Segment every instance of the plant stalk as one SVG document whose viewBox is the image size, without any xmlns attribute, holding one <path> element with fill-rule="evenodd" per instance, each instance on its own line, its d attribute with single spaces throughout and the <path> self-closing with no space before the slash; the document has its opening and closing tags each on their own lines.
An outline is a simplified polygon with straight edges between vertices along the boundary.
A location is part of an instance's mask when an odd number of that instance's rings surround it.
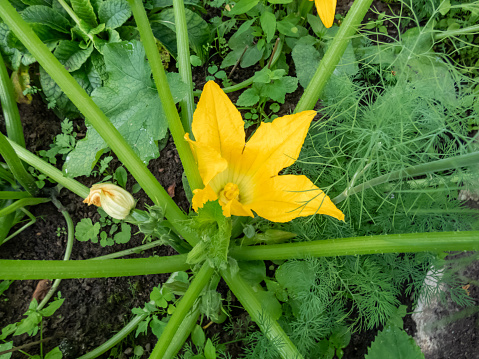
<svg viewBox="0 0 479 359">
<path fill-rule="evenodd" d="M 337 204 L 354 194 L 387 182 L 409 177 L 420 176 L 428 173 L 442 171 L 466 166 L 477 165 L 479 162 L 479 150 L 468 154 L 456 156 L 431 162 L 417 165 L 400 170 L 394 171 L 384 175 L 379 176 L 363 183 L 352 188 L 348 188 L 339 195 L 331 200 L 333 203 Z"/>
<path fill-rule="evenodd" d="M 188 143 L 184 140 L 185 131 L 182 124 L 168 84 L 166 76 L 151 28 L 148 19 L 145 9 L 141 0 L 128 0 L 138 28 L 153 75 L 160 99 L 165 113 L 168 120 L 169 128 L 174 140 L 179 155 L 181 159 L 188 182 L 192 190 L 204 187 L 199 171 Z"/>
<path fill-rule="evenodd" d="M 12 141 L 9 141 L 11 146 L 15 151 L 19 158 L 30 165 L 34 167 L 41 172 L 45 174 L 56 182 L 65 187 L 82 198 L 86 198 L 89 194 L 89 189 L 85 186 L 72 178 L 67 177 L 64 173 L 35 155 L 24 148 L 17 144 Z"/>
<path fill-rule="evenodd" d="M 232 274 L 229 269 L 221 270 L 221 275 L 233 293 L 239 300 L 251 317 L 257 324 L 270 341 L 271 345 L 275 345 L 277 350 L 283 359 L 302 359 L 302 356 L 277 321 L 272 318 L 269 313 L 267 307 L 263 306 L 256 296 L 252 289 L 238 273 Z"/>
<path fill-rule="evenodd" d="M 179 73 L 183 81 L 187 86 L 187 96 L 180 102 L 182 121 L 184 130 L 192 134 L 191 128 L 195 104 L 194 106 L 193 86 L 189 46 L 188 33 L 185 10 L 184 4 L 183 0 L 173 0 L 173 5 L 175 20 L 178 54 L 177 58 Z"/>
<path fill-rule="evenodd" d="M 50 199 L 46 198 L 38 198 L 30 197 L 28 198 L 23 198 L 16 201 L 10 205 L 0 210 L 0 217 L 7 215 L 26 206 L 35 205 L 42 203 L 45 203 L 50 201 Z"/>
<path fill-rule="evenodd" d="M 206 285 L 213 274 L 215 270 L 205 261 L 199 272 L 195 276 L 184 295 L 181 299 L 156 345 L 149 359 L 163 359 L 168 347 L 179 327 L 198 298 L 201 292 Z"/>
<path fill-rule="evenodd" d="M 471 26 L 454 30 L 449 30 L 438 33 L 434 35 L 434 39 L 437 40 L 441 40 L 445 38 L 457 36 L 470 34 L 479 32 L 479 25 L 475 25 Z"/>
<path fill-rule="evenodd" d="M 135 316 L 132 320 L 113 336 L 108 340 L 93 350 L 78 358 L 79 359 L 92 359 L 96 358 L 124 340 L 147 316 L 149 314 L 145 313 L 145 314 Z"/>
<path fill-rule="evenodd" d="M 54 196 L 52 199 L 52 201 L 54 204 L 60 211 L 64 217 L 67 225 L 67 244 L 63 260 L 68 261 L 71 255 L 72 250 L 74 241 L 74 236 L 75 228 L 71 217 L 68 212 Z M 61 283 L 61 279 L 55 279 L 54 283 L 42 301 L 38 304 L 37 310 L 41 310 L 45 306 L 56 291 Z"/>
<path fill-rule="evenodd" d="M 27 172 L 23 164 L 16 153 L 12 146 L 8 140 L 4 135 L 0 133 L 0 153 L 6 162 L 10 170 L 15 178 L 30 195 L 35 196 L 38 191 L 38 187 L 36 186 L 34 178 Z M 22 148 L 20 145 L 16 145 Z"/>
<path fill-rule="evenodd" d="M 38 280 L 48 278 L 68 279 L 75 278 L 91 278 L 116 277 L 168 273 L 187 270 L 189 266 L 186 262 L 187 254 L 164 257 L 157 257 L 134 259 L 80 260 L 60 261 L 62 260 L 0 260 L 0 279 L 27 280 L 33 279 Z"/>
<path fill-rule="evenodd" d="M 336 35 L 329 46 L 314 75 L 295 108 L 294 113 L 298 113 L 307 110 L 313 110 L 322 92 L 348 45 L 350 40 L 355 33 L 357 29 L 371 5 L 372 0 L 356 0 L 351 7 L 346 16 Z"/>
<path fill-rule="evenodd" d="M 6 131 L 9 138 L 19 144 L 20 146 L 25 147 L 25 142 L 23 129 L 18 108 L 16 103 L 14 90 L 1 54 L 0 55 L 0 101 L 6 126 Z"/>
<path fill-rule="evenodd" d="M 435 252 L 448 251 L 479 250 L 479 231 L 464 231 L 458 232 L 416 233 L 356 237 L 337 239 L 320 240 L 308 242 L 291 243 L 248 247 L 233 247 L 229 254 L 238 260 L 272 260 L 303 259 L 309 257 L 323 257 L 372 254 L 417 252 Z"/>
</svg>

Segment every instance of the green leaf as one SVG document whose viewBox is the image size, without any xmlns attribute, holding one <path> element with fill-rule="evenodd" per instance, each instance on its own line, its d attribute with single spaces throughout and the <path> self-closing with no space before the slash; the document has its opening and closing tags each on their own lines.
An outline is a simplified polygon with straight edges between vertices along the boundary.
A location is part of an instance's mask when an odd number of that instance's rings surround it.
<svg viewBox="0 0 479 359">
<path fill-rule="evenodd" d="M 311 287 L 315 282 L 315 273 L 307 262 L 303 261 L 288 261 L 280 266 L 276 271 L 275 274 L 276 279 L 280 285 L 288 290 L 291 294 L 295 294 L 301 291 L 309 291 Z"/>
<path fill-rule="evenodd" d="M 240 64 L 242 68 L 244 68 L 249 67 L 255 65 L 263 56 L 265 50 L 263 47 L 261 50 L 256 47 L 258 46 L 248 47 L 242 58 Z"/>
<path fill-rule="evenodd" d="M 198 346 L 199 347 L 203 347 L 205 343 L 205 334 L 203 328 L 199 325 L 197 323 L 191 333 L 191 339 L 194 345 Z"/>
<path fill-rule="evenodd" d="M 278 31 L 282 34 L 286 36 L 295 37 L 299 37 L 299 30 L 297 26 L 293 23 L 287 19 L 282 19 L 284 20 L 279 21 L 276 23 Z"/>
<path fill-rule="evenodd" d="M 210 31 L 208 24 L 201 16 L 185 7 L 185 15 L 187 26 L 189 44 L 192 50 L 205 62 L 203 47 L 209 39 Z M 151 17 L 152 30 L 156 38 L 171 52 L 170 48 L 173 47 L 168 43 L 174 42 L 176 43 L 176 31 L 174 9 L 172 8 L 167 8 L 158 15 Z M 160 29 L 159 27 L 165 27 L 169 29 L 169 32 L 164 32 L 164 29 Z M 175 44 L 173 54 L 176 57 L 176 44 Z M 165 40 L 164 36 L 165 34 L 169 34 Z"/>
<path fill-rule="evenodd" d="M 168 304 L 166 300 L 158 287 L 154 287 L 151 293 L 150 294 L 150 300 L 154 301 L 156 306 L 160 308 L 166 308 Z"/>
<path fill-rule="evenodd" d="M 101 224 L 97 222 L 93 225 L 91 218 L 84 218 L 76 225 L 75 232 L 75 237 L 80 241 L 86 241 L 90 240 L 94 243 L 98 243 L 98 235 L 100 231 Z"/>
<path fill-rule="evenodd" d="M 216 350 L 210 338 L 208 338 L 205 346 L 204 353 L 206 359 L 216 359 Z"/>
<path fill-rule="evenodd" d="M 44 359 L 62 359 L 63 357 L 63 355 L 59 347 L 57 347 L 53 349 L 45 355 Z"/>
<path fill-rule="evenodd" d="M 145 58 L 144 48 L 139 41 L 106 44 L 103 49 L 108 79 L 102 87 L 96 89 L 92 92 L 91 96 L 145 164 L 159 156 L 158 146 L 155 141 L 162 139 L 166 134 L 167 128 L 167 121 L 156 90 L 151 78 L 151 70 Z M 89 175 L 100 154 L 107 146 L 99 134 L 90 125 L 84 140 L 78 141 L 76 147 L 66 158 L 64 169 L 70 176 Z M 186 86 L 181 80 L 179 74 L 167 74 L 175 103 L 182 99 L 186 92 Z"/>
<path fill-rule="evenodd" d="M 150 326 L 153 334 L 159 339 L 165 328 L 167 324 L 159 319 L 158 318 L 157 316 L 153 316 L 151 323 L 150 321 Z"/>
<path fill-rule="evenodd" d="M 424 355 L 412 337 L 411 337 L 403 330 L 395 326 L 385 326 L 387 327 L 378 334 L 368 350 L 368 353 L 365 357 L 365 359 L 424 359 Z"/>
<path fill-rule="evenodd" d="M 285 76 L 280 79 L 274 81 L 274 82 L 266 84 L 255 83 L 252 88 L 256 88 L 258 93 L 260 97 L 265 98 L 269 98 L 272 100 L 283 104 L 285 100 L 286 93 L 292 93 L 297 89 L 297 85 L 298 79 L 293 77 Z"/>
<path fill-rule="evenodd" d="M 117 168 L 114 174 L 114 178 L 118 183 L 118 185 L 124 188 L 125 188 L 127 181 L 127 173 L 124 167 L 122 166 L 121 166 Z"/>
<path fill-rule="evenodd" d="M 320 38 L 322 38 L 326 33 L 327 29 L 322 22 L 319 17 L 319 16 L 307 13 L 307 20 L 311 27 L 311 28 L 316 35 Z"/>
<path fill-rule="evenodd" d="M 268 0 L 269 3 L 274 4 L 288 4 L 292 2 L 294 0 Z"/>
<path fill-rule="evenodd" d="M 16 337 L 16 335 L 20 335 L 31 331 L 35 329 L 41 321 L 42 319 L 42 315 L 36 312 L 32 312 L 25 318 L 20 322 L 14 334 Z"/>
<path fill-rule="evenodd" d="M 441 14 L 441 15 L 445 16 L 450 10 L 451 9 L 451 5 L 450 0 L 446 0 L 441 2 L 439 7 L 438 10 Z"/>
<path fill-rule="evenodd" d="M 276 29 L 276 18 L 274 14 L 270 12 L 266 11 L 261 15 L 260 20 L 261 26 L 263 30 L 267 37 L 267 41 L 268 43 L 273 39 Z"/>
<path fill-rule="evenodd" d="M 331 336 L 329 340 L 333 345 L 334 347 L 339 349 L 341 348 L 345 348 L 349 343 L 351 339 L 351 332 L 348 327 L 344 326 L 339 326 L 334 329 Z"/>
<path fill-rule="evenodd" d="M 122 223 L 121 226 L 121 232 L 115 234 L 114 238 L 115 243 L 119 244 L 128 243 L 131 237 L 131 227 L 130 225 L 126 223 Z"/>
<path fill-rule="evenodd" d="M 65 40 L 60 42 L 58 46 L 54 52 L 55 57 L 62 63 L 69 72 L 77 71 L 87 60 L 90 56 L 93 50 L 93 45 L 91 44 L 85 49 L 80 48 L 80 43 L 75 41 L 69 41 Z"/>
<path fill-rule="evenodd" d="M 148 325 L 151 319 L 151 317 L 147 317 L 144 321 L 140 322 L 137 328 L 135 335 L 135 337 L 139 337 L 137 336 L 142 333 L 146 333 L 148 329 Z M 153 318 L 155 318 L 154 316 Z"/>
<path fill-rule="evenodd" d="M 77 16 L 84 21 L 93 28 L 97 27 L 98 25 L 97 19 L 93 8 L 89 0 L 71 0 L 71 4 L 74 11 Z"/>
<path fill-rule="evenodd" d="M 273 320 L 277 320 L 281 317 L 282 313 L 282 307 L 278 300 L 273 292 L 265 291 L 259 291 L 255 293 L 255 294 L 261 304 L 263 310 L 269 313 L 273 319 Z"/>
<path fill-rule="evenodd" d="M 293 60 L 295 64 L 296 72 L 299 82 L 303 88 L 306 88 L 314 75 L 315 71 L 318 66 L 321 57 L 319 53 L 314 46 L 302 44 L 298 43 L 293 49 L 292 54 Z"/>
<path fill-rule="evenodd" d="M 26 8 L 21 14 L 24 20 L 29 23 L 34 23 L 38 24 L 45 25 L 55 30 L 66 33 L 70 33 L 71 26 L 69 21 L 63 16 L 61 14 L 50 7 L 41 5 L 37 5 Z"/>
<path fill-rule="evenodd" d="M 10 284 L 11 286 L 12 281 L 7 280 L 3 280 L 5 281 L 0 282 L 0 295 L 9 288 Z"/>
<path fill-rule="evenodd" d="M 125 0 L 106 0 L 100 4 L 98 15 L 101 23 L 105 23 L 107 29 L 114 29 L 121 26 L 126 22 L 131 15 L 131 10 L 127 1 Z"/>
<path fill-rule="evenodd" d="M 264 261 L 239 261 L 238 264 L 240 269 L 239 272 L 245 281 L 252 286 L 255 286 L 262 282 L 266 277 L 266 267 Z"/>
<path fill-rule="evenodd" d="M 237 15 L 242 14 L 250 10 L 255 6 L 258 4 L 259 0 L 239 0 L 234 6 L 228 13 L 228 15 Z"/>
<path fill-rule="evenodd" d="M 67 117 L 72 118 L 76 118 L 80 113 L 78 110 L 55 82 L 41 66 L 40 69 L 40 82 L 44 93 L 47 98 L 47 101 L 55 103 L 55 108 L 54 110 L 59 117 L 63 118 Z M 85 90 L 90 95 L 93 89 L 99 86 L 101 82 L 98 75 L 94 69 L 87 63 L 87 64 L 77 71 L 70 73 L 74 78 Z"/>
<path fill-rule="evenodd" d="M 42 5 L 49 6 L 49 8 L 52 4 L 52 0 L 22 0 L 22 2 L 26 4 L 31 6 L 34 5 Z"/>
<path fill-rule="evenodd" d="M 255 88 L 250 88 L 246 90 L 239 96 L 239 97 L 236 103 L 237 106 L 245 107 L 249 107 L 255 105 L 260 99 L 258 92 Z"/>
<path fill-rule="evenodd" d="M 61 298 L 63 299 L 56 300 L 52 302 L 45 308 L 39 311 L 40 314 L 44 317 L 48 317 L 54 314 L 57 309 L 62 305 L 65 299 L 66 298 Z"/>
<path fill-rule="evenodd" d="M 9 341 L 11 342 L 1 343 L 0 344 L 0 352 L 9 350 L 13 348 L 13 341 Z M 13 354 L 12 352 L 6 354 L 0 355 L 0 359 L 10 359 Z"/>
</svg>

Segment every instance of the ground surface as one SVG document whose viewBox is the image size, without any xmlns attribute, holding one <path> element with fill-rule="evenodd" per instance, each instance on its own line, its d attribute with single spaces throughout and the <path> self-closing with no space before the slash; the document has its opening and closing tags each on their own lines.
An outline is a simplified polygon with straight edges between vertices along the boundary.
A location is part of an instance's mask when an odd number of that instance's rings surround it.
<svg viewBox="0 0 479 359">
<path fill-rule="evenodd" d="M 64 358 L 76 358 L 101 344 L 131 319 L 131 308 L 143 306 L 149 299 L 149 294 L 153 287 L 165 281 L 167 275 L 144 276 L 120 278 L 63 280 L 59 289 L 66 300 L 54 316 L 45 320 L 43 338 L 53 338 L 45 344 L 47 351 L 58 344 L 66 349 Z M 50 202 L 32 208 L 32 213 L 39 218 L 34 225 L 0 247 L 0 259 L 23 259 L 50 260 L 63 258 L 66 240 L 66 234 L 57 235 L 57 229 L 65 226 L 64 218 Z M 426 355 L 426 359 L 477 359 L 479 316 L 478 311 L 466 313 L 465 318 L 451 315 L 459 310 L 455 308 L 444 309 L 438 306 L 431 309 L 438 315 L 436 319 L 446 318 L 440 325 L 442 330 L 435 339 L 441 345 Z M 33 152 L 46 149 L 55 134 L 60 133 L 60 121 L 37 96 L 31 106 L 20 105 L 21 118 L 24 126 L 28 149 Z M 160 158 L 150 163 L 149 169 L 165 188 L 174 187 L 174 199 L 185 211 L 188 207 L 181 182 L 182 168 L 172 141 L 162 150 Z M 31 300 L 38 281 L 15 281 L 5 293 L 0 302 L 0 328 L 21 319 Z M 87 242 L 74 242 L 71 260 L 91 258 L 140 245 L 143 238 L 139 235 L 133 237 L 128 244 L 105 247 Z M 63 189 L 58 198 L 72 216 L 75 224 L 83 218 L 90 218 L 94 221 L 99 219 L 96 209 L 83 204 L 82 199 Z M 367 352 L 367 347 L 374 338 L 376 330 L 353 335 L 350 345 L 346 348 L 344 359 L 362 359 Z M 156 340 L 152 335 L 126 341 L 121 349 L 125 357 L 132 357 L 131 344 L 139 344 L 143 346 L 147 358 Z M 464 276 L 471 279 L 470 295 L 478 302 L 479 294 L 477 283 L 479 268 L 476 262 L 476 266 L 465 270 Z M 163 256 L 173 254 L 171 249 L 160 247 L 130 257 L 145 257 L 154 254 Z M 220 343 L 230 340 L 219 325 L 214 324 L 207 329 L 207 336 L 222 333 Z M 283 112 L 288 113 L 300 97 L 298 92 L 288 96 Z M 412 336 L 416 330 L 416 324 L 407 315 L 404 328 Z M 18 346 L 37 340 L 24 335 L 14 338 L 14 345 Z M 237 342 L 228 348 L 234 359 L 240 357 L 241 345 Z M 199 87 L 204 83 L 204 69 L 199 69 L 193 78 Z M 140 208 L 145 204 L 151 204 L 142 191 L 134 195 L 139 201 Z M 253 69 L 232 76 L 235 81 L 250 77 Z M 352 4 L 348 1 L 339 1 L 338 12 L 345 12 Z M 96 182 L 96 178 L 78 178 L 87 187 Z M 84 127 L 78 119 L 79 137 L 84 136 Z M 37 346 L 24 350 L 33 355 L 39 351 Z M 381 12 L 387 5 L 374 1 Z M 23 354 L 15 353 L 11 358 L 26 358 Z M 120 164 L 114 160 L 111 164 L 112 171 Z M 129 176 L 128 189 L 136 182 Z M 244 312 L 238 310 L 233 316 L 245 316 Z M 233 296 L 232 306 L 240 306 Z M 409 298 L 405 297 L 402 302 L 410 304 Z"/>
</svg>

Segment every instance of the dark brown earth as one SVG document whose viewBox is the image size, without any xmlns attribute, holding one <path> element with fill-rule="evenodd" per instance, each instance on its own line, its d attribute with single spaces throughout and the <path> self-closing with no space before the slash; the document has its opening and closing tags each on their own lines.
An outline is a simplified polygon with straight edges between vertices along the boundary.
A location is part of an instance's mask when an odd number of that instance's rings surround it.
<svg viewBox="0 0 479 359">
<path fill-rule="evenodd" d="M 58 345 L 68 349 L 64 358 L 77 358 L 101 344 L 122 327 L 132 318 L 131 308 L 143 306 L 149 299 L 149 294 L 153 287 L 165 282 L 167 275 L 150 275 L 118 278 L 63 280 L 59 289 L 65 302 L 55 315 L 45 320 L 43 326 L 43 338 L 54 338 L 45 344 L 44 353 Z M 57 235 L 57 229 L 65 226 L 65 219 L 53 204 L 47 203 L 30 208 L 38 221 L 31 227 L 0 247 L 0 259 L 23 259 L 50 260 L 63 258 L 66 242 L 66 234 Z M 36 95 L 31 106 L 19 105 L 28 149 L 33 152 L 48 148 L 54 135 L 60 133 L 60 121 Z M 462 359 L 477 358 L 477 338 L 479 318 L 477 313 L 451 323 L 457 326 L 447 330 L 442 337 L 441 356 L 428 356 L 427 359 Z M 166 189 L 174 184 L 174 200 L 186 211 L 189 206 L 181 183 L 182 167 L 171 139 L 158 159 L 150 162 L 149 169 Z M 0 328 L 22 319 L 39 281 L 15 281 L 0 299 Z M 73 260 L 92 258 L 140 245 L 144 236 L 135 234 L 129 243 L 104 248 L 97 244 L 75 241 L 71 258 Z M 85 217 L 96 221 L 99 217 L 96 209 L 83 204 L 82 199 L 66 190 L 62 190 L 58 199 L 67 208 L 75 224 Z M 362 359 L 378 331 L 366 331 L 352 336 L 351 343 L 345 350 L 344 359 Z M 145 350 L 144 358 L 148 357 L 157 339 L 152 334 L 126 340 L 120 350 L 125 358 L 133 356 L 131 348 L 132 344 L 142 345 Z M 127 258 L 146 257 L 154 254 L 162 256 L 174 254 L 173 250 L 166 247 L 159 247 L 140 254 L 132 255 Z M 208 337 L 220 333 L 220 343 L 231 340 L 219 324 L 214 324 L 205 331 Z M 289 113 L 302 93 L 298 91 L 287 96 L 285 105 L 281 109 L 281 113 Z M 232 358 L 239 358 L 242 352 L 241 343 L 233 343 L 227 347 Z M 33 338 L 24 335 L 14 338 L 14 345 L 19 346 L 38 340 L 39 336 Z M 192 78 L 200 89 L 204 83 L 206 69 L 199 69 Z M 252 75 L 254 68 L 233 74 L 232 79 L 237 82 Z M 416 328 L 409 314 L 405 319 L 405 330 L 413 336 Z M 141 190 L 135 196 L 141 209 L 146 204 L 152 204 Z M 338 1 L 338 13 L 344 13 L 352 4 L 348 1 Z M 470 296 L 479 300 L 477 280 L 471 283 Z M 87 187 L 96 182 L 96 178 L 78 178 Z M 242 310 L 236 308 L 232 313 L 233 319 L 246 316 Z M 380 11 L 387 11 L 387 5 L 378 1 L 373 1 Z M 74 122 L 80 127 L 79 137 L 84 136 L 85 129 L 80 119 Z M 31 355 L 38 353 L 38 345 L 25 350 Z M 131 188 L 136 181 L 129 175 L 127 189 Z M 120 164 L 116 159 L 109 164 L 114 171 Z M 405 297 L 400 300 L 408 305 L 411 312 L 411 299 Z M 232 308 L 241 306 L 233 296 L 231 304 Z M 225 298 L 227 294 L 227 286 L 219 284 Z M 26 358 L 18 352 L 13 354 L 12 358 Z M 477 278 L 478 272 L 468 273 L 469 278 Z M 450 331 L 461 334 L 457 336 L 449 336 Z M 375 17 L 372 12 L 365 17 Z M 231 94 L 232 99 L 237 98 L 237 94 Z M 0 124 L 4 120 L 0 114 Z M 106 354 L 99 358 L 109 358 Z"/>
</svg>

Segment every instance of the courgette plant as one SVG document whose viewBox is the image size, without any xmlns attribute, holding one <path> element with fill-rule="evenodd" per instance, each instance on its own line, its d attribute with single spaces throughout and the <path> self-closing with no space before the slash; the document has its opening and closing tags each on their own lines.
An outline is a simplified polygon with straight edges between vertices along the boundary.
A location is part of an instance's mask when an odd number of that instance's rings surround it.
<svg viewBox="0 0 479 359">
<path fill-rule="evenodd" d="M 358 255 L 380 253 L 467 250 L 479 250 L 479 231 L 420 233 L 318 240 L 308 242 L 253 245 L 248 240 L 242 245 L 240 216 L 231 219 L 231 215 L 251 216 L 253 210 L 264 217 L 278 221 L 289 221 L 292 217 L 290 212 L 305 210 L 301 215 L 310 215 L 320 211 L 342 220 L 343 214 L 334 206 L 349 196 L 390 181 L 476 164 L 479 160 L 479 151 L 422 164 L 386 174 L 360 184 L 352 183 L 337 197 L 330 201 L 322 192 L 307 198 L 311 188 L 305 176 L 276 176 L 279 170 L 291 163 L 293 158 L 282 159 L 280 165 L 273 161 L 270 169 L 267 161 L 260 161 L 257 168 L 279 181 L 285 177 L 298 184 L 298 188 L 288 190 L 301 198 L 302 206 L 281 211 L 284 207 L 268 209 L 264 203 L 249 206 L 242 196 L 249 196 L 255 187 L 255 181 L 238 182 L 248 163 L 266 154 L 267 148 L 261 149 L 263 130 L 278 128 L 280 121 L 258 129 L 255 135 L 245 144 L 237 117 L 231 123 L 216 121 L 217 130 L 207 134 L 202 121 L 196 129 L 192 108 L 193 91 L 184 7 L 182 0 L 173 0 L 178 41 L 178 64 L 189 94 L 181 104 L 184 118 L 182 123 L 174 102 L 146 13 L 141 0 L 128 0 L 150 65 L 161 102 L 190 187 L 194 194 L 193 205 L 199 214 L 185 214 L 173 201 L 135 152 L 85 91 L 43 43 L 7 0 L 1 0 L 0 15 L 16 36 L 81 112 L 138 182 L 155 205 L 162 209 L 166 221 L 161 223 L 171 228 L 179 252 L 186 252 L 185 248 L 192 248 L 189 252 L 172 256 L 137 259 L 112 259 L 65 261 L 0 260 L 0 279 L 85 278 L 143 275 L 157 273 L 169 273 L 193 268 L 194 277 L 167 324 L 150 357 L 155 358 L 170 358 L 176 353 L 197 318 L 194 314 L 196 300 L 213 276 L 220 275 L 250 315 L 283 358 L 302 358 L 302 356 L 268 308 L 238 271 L 237 261 L 255 261 L 297 259 L 313 257 Z M 371 3 L 371 0 L 356 0 L 320 63 L 313 77 L 296 107 L 294 115 L 283 117 L 291 120 L 291 136 L 304 137 L 313 115 L 312 110 Z M 89 196 L 89 189 L 43 161 L 10 138 L 9 143 L 18 157 L 83 198 Z M 204 102 L 198 105 L 201 116 L 207 117 L 211 106 L 226 111 L 231 118 L 237 116 L 226 101 L 221 100 L 221 90 L 210 83 Z M 108 349 L 107 345 L 81 358 L 95 358 Z M 219 154 L 207 146 L 217 146 L 222 152 L 226 143 L 232 147 Z M 219 178 L 226 167 L 233 169 L 223 178 Z M 260 193 L 252 193 L 251 196 L 261 196 L 269 189 L 261 189 Z M 184 137 L 187 132 L 197 138 Z M 242 165 L 227 167 L 234 162 Z M 299 148 L 291 152 L 297 156 Z M 256 149 L 251 153 L 248 145 Z M 326 204 L 324 208 L 315 201 Z"/>
</svg>

